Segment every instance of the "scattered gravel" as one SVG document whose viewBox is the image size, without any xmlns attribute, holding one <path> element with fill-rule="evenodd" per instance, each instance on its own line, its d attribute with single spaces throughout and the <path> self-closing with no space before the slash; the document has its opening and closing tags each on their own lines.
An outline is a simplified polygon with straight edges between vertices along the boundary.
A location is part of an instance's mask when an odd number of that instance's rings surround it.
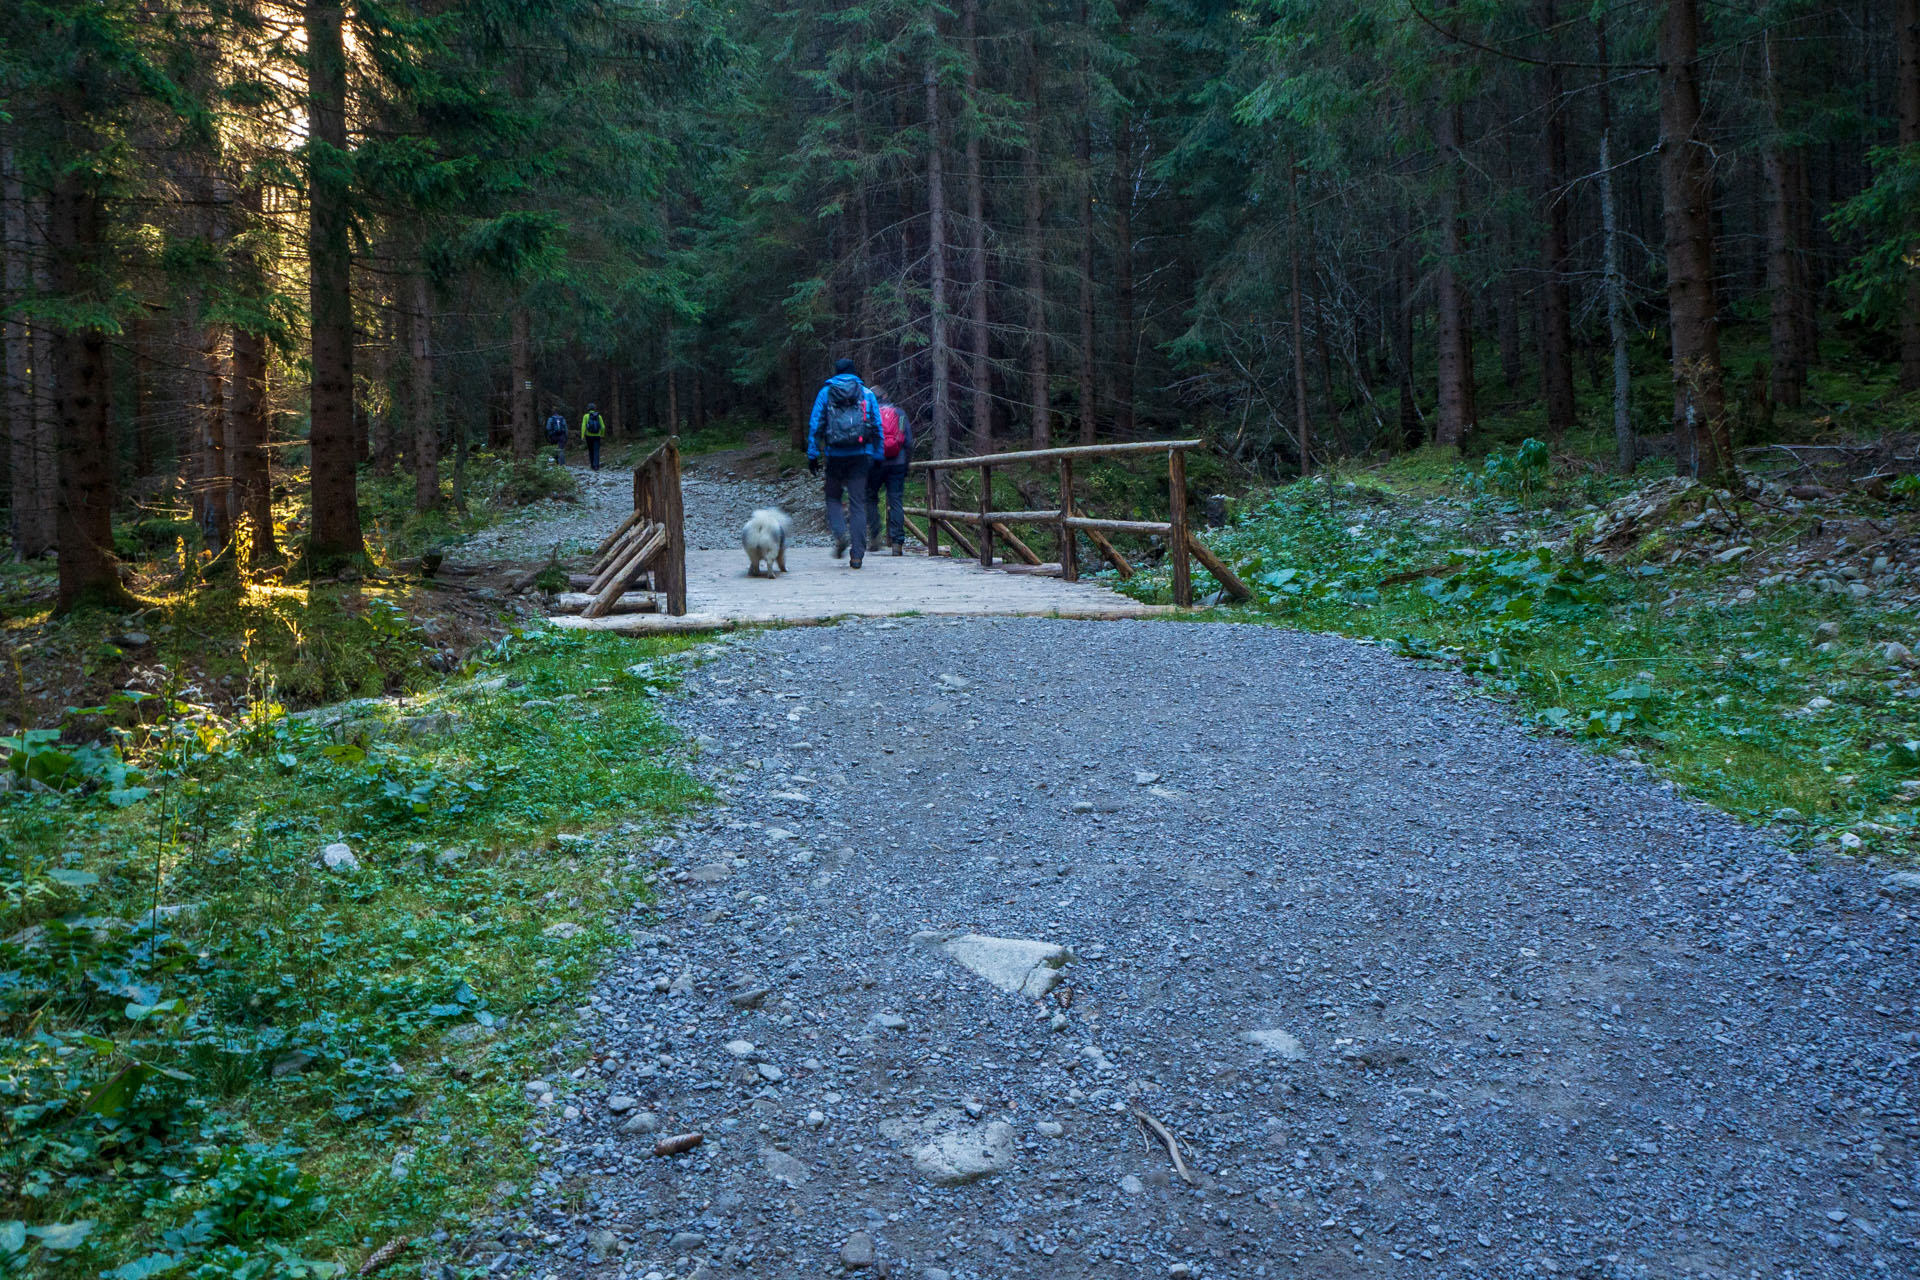
<svg viewBox="0 0 1920 1280">
<path fill-rule="evenodd" d="M 544 559 L 558 542 L 563 556 L 591 550 L 632 511 L 633 469 L 606 467 L 596 473 L 578 465 L 572 468 L 581 488 L 577 502 L 548 501 L 530 505 L 463 542 L 455 558 L 465 563 L 529 563 Z M 753 509 L 763 506 L 781 507 L 795 518 L 795 545 L 825 545 L 822 483 L 803 472 L 776 484 L 742 479 L 696 458 L 685 466 L 682 489 L 686 539 L 690 549 L 728 549 L 738 547 L 741 527 Z"/>
<path fill-rule="evenodd" d="M 1915 892 L 1846 862 L 1809 870 L 1750 832 L 1616 762 L 1525 734 L 1458 680 L 1351 641 L 1249 626 L 921 619 L 758 633 L 715 644 L 674 707 L 726 802 L 662 844 L 660 918 L 637 921 L 571 1043 L 556 1046 L 534 1204 L 472 1244 L 477 1264 L 543 1277 L 814 1277 L 853 1271 L 934 1279 L 1326 1276 L 1841 1277 L 1920 1275 L 1920 1193 L 1914 1188 Z M 997 988 L 945 947 L 967 933 L 1068 947 L 1059 985 L 1035 998 Z M 1132 1114 L 1137 1108 L 1176 1136 L 1192 1186 Z M 652 1157 L 655 1130 L 705 1136 L 685 1155 Z M 734 868 L 725 880 L 681 876 L 713 863 Z M 948 1178 L 940 1152 L 972 1160 Z"/>
</svg>

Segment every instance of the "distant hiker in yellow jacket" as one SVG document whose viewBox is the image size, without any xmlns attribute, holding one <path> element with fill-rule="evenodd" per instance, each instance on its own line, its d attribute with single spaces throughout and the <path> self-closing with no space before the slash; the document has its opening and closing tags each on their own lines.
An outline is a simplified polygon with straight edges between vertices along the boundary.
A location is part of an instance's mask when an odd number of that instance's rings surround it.
<svg viewBox="0 0 1920 1280">
<path fill-rule="evenodd" d="M 605 434 L 605 423 L 595 404 L 590 403 L 581 421 L 580 432 L 588 453 L 590 469 L 597 472 L 600 467 L 600 447 Z"/>
</svg>

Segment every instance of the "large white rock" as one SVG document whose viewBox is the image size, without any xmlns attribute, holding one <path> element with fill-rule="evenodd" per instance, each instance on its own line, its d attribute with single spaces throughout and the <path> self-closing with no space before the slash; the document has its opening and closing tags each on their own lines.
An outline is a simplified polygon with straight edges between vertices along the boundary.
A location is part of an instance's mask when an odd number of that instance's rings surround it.
<svg viewBox="0 0 1920 1280">
<path fill-rule="evenodd" d="M 1010 1125 L 1002 1121 L 995 1121 L 979 1127 L 956 1128 L 937 1135 L 913 1151 L 912 1163 L 920 1174 L 938 1185 L 955 1186 L 1003 1172 L 1012 1166 L 1014 1155 L 1014 1132 Z"/>
<path fill-rule="evenodd" d="M 1062 945 L 1036 940 L 998 938 L 986 935 L 968 934 L 945 942 L 941 949 L 948 955 L 1001 990 L 1035 999 L 1043 997 L 1062 979 L 1061 968 L 1074 958 L 1073 951 Z"/>
<path fill-rule="evenodd" d="M 1261 1029 L 1242 1032 L 1242 1039 L 1282 1058 L 1291 1061 L 1303 1061 L 1308 1057 L 1301 1041 L 1291 1033 L 1280 1029 Z"/>
<path fill-rule="evenodd" d="M 320 861 L 325 868 L 332 871 L 353 872 L 360 870 L 359 860 L 349 845 L 336 842 L 324 846 L 320 853 Z"/>
</svg>

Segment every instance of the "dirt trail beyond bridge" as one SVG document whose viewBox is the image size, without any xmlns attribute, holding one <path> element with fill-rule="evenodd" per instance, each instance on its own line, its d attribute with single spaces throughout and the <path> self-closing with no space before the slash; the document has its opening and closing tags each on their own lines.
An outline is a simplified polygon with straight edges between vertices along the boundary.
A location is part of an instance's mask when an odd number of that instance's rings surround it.
<svg viewBox="0 0 1920 1280">
<path fill-rule="evenodd" d="M 662 847 L 674 870 L 585 1015 L 586 1068 L 529 1086 L 547 1109 L 537 1206 L 477 1243 L 479 1261 L 563 1276 L 810 1278 L 847 1272 L 967 1280 L 1157 1277 L 1845 1277 L 1917 1275 L 1912 900 L 1857 866 L 1806 870 L 1757 837 L 1614 762 L 1524 735 L 1455 680 L 1346 640 L 1253 627 L 1022 619 L 911 619 L 737 636 L 692 673 L 676 709 L 727 801 Z M 653 1156 L 659 1136 L 699 1131 L 705 1142 L 684 1155 Z M 1011 949 L 967 935 L 1048 942 L 1072 953 Z M 1137 1112 L 1175 1138 L 1189 1183 Z"/>
</svg>

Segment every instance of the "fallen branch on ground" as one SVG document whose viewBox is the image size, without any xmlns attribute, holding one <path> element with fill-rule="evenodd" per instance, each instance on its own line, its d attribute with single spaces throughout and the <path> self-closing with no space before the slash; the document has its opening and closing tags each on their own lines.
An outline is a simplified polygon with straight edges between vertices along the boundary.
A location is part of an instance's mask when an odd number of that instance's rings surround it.
<svg viewBox="0 0 1920 1280">
<path fill-rule="evenodd" d="M 1187 1185 L 1197 1185 L 1197 1180 L 1188 1169 L 1181 1155 L 1178 1143 L 1173 1134 L 1160 1122 L 1149 1114 L 1137 1108 L 1131 1108 L 1131 1114 L 1156 1137 L 1162 1142 L 1174 1165 L 1177 1174 Z"/>
</svg>

